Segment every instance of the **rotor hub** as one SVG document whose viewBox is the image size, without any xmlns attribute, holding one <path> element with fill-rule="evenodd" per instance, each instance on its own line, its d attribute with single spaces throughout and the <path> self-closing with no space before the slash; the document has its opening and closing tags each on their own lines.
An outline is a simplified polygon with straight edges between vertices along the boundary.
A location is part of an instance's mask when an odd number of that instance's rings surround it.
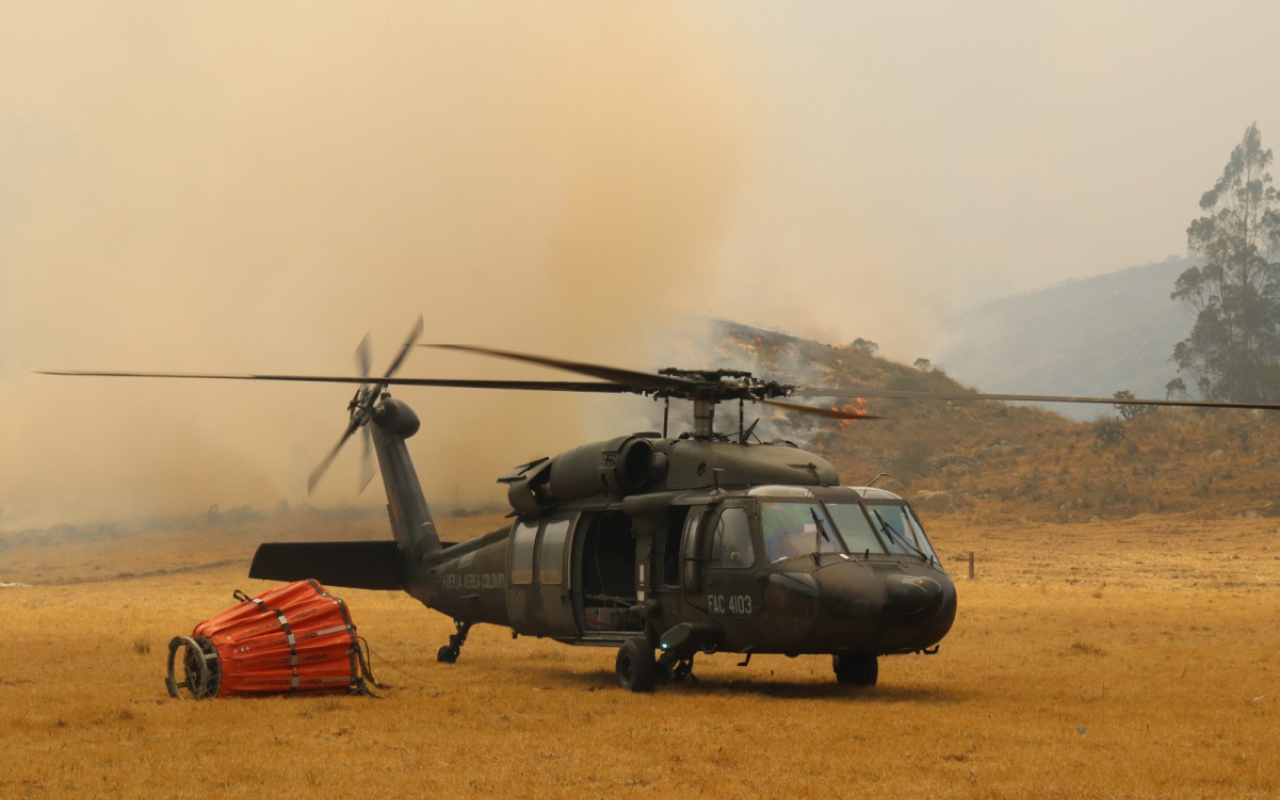
<svg viewBox="0 0 1280 800">
<path fill-rule="evenodd" d="M 660 389 L 651 393 L 659 397 L 680 397 L 696 401 L 703 400 L 715 403 L 731 400 L 759 400 L 790 396 L 796 387 L 792 385 L 756 378 L 748 371 L 726 369 L 710 370 L 688 370 L 677 368 L 665 368 L 657 374 L 693 384 L 687 388 Z"/>
</svg>

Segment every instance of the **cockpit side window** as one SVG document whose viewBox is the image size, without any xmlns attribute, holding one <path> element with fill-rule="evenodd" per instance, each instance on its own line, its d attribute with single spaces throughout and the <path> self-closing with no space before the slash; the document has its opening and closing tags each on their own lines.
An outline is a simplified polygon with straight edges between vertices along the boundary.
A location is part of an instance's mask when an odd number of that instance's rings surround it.
<svg viewBox="0 0 1280 800">
<path fill-rule="evenodd" d="M 940 564 L 922 528 L 909 507 L 903 504 L 881 503 L 868 503 L 866 507 L 872 522 L 885 540 L 890 552 L 918 556 L 933 563 Z"/>
<path fill-rule="evenodd" d="M 719 516 L 713 536 L 711 559 L 713 566 L 725 568 L 748 568 L 754 564 L 754 549 L 751 536 L 749 520 L 745 508 L 731 507 L 723 510 Z"/>
<path fill-rule="evenodd" d="M 904 523 L 901 506 L 890 504 L 868 504 L 867 509 L 873 523 L 885 541 L 890 554 L 913 555 L 920 555 L 912 532 Z"/>
<path fill-rule="evenodd" d="M 921 552 L 927 556 L 929 560 L 941 567 L 941 563 L 932 547 L 930 542 L 923 529 L 923 527 L 915 514 L 913 509 L 908 506 L 903 506 L 905 511 L 908 523 L 914 534 Z"/>
</svg>

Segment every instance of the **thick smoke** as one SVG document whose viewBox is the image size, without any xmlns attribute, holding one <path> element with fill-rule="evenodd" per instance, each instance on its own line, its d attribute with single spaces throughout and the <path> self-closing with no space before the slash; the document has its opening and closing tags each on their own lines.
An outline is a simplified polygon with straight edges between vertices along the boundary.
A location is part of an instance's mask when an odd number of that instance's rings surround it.
<svg viewBox="0 0 1280 800">
<path fill-rule="evenodd" d="M 372 327 L 379 370 L 420 311 L 426 315 L 426 340 L 477 343 L 648 368 L 654 339 L 676 318 L 706 311 L 754 122 L 752 101 L 732 79 L 733 66 L 698 20 L 681 9 L 583 3 L 547 14 L 542 7 L 459 4 L 371 11 L 362 6 L 157 5 L 138 11 L 92 4 L 69 16 L 37 5 L 20 11 L 0 36 L 0 83 L 13 115 L 0 117 L 0 140 L 17 148 L 0 208 L 0 388 L 4 397 L 0 431 L 0 524 L 193 512 L 212 504 L 269 506 L 300 500 L 306 472 L 341 433 L 350 388 L 291 385 L 40 377 L 29 370 L 67 368 L 349 374 L 356 342 Z M 425 425 L 411 446 L 430 498 L 500 497 L 492 478 L 510 465 L 573 445 L 615 421 L 637 416 L 640 399 L 405 390 Z M 402 374 L 447 377 L 557 377 L 529 367 L 418 350 Z M 359 447 L 356 441 L 334 466 L 314 502 L 350 502 Z"/>
</svg>

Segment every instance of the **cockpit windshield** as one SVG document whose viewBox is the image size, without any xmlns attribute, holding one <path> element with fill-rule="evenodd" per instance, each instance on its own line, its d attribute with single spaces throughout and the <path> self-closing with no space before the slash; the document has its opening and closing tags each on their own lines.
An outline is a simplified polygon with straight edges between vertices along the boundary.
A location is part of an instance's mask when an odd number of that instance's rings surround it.
<svg viewBox="0 0 1280 800">
<path fill-rule="evenodd" d="M 761 516 L 765 549 L 769 563 L 817 553 L 883 554 L 911 555 L 941 566 L 920 524 L 910 507 L 901 502 L 861 502 L 766 501 L 761 504 Z"/>
<path fill-rule="evenodd" d="M 937 557 L 914 514 L 908 506 L 889 503 L 867 503 L 866 510 L 888 546 L 890 552 L 920 556 L 927 561 L 938 564 Z"/>
<path fill-rule="evenodd" d="M 874 532 L 862 505 L 855 503 L 830 503 L 827 507 L 834 518 L 839 531 L 851 553 L 884 553 L 885 549 Z"/>
<path fill-rule="evenodd" d="M 835 527 L 823 506 L 817 503 L 795 502 L 765 502 L 762 506 L 762 523 L 766 553 L 770 564 L 790 558 L 818 553 L 839 553 L 844 552 L 837 535 Z"/>
</svg>

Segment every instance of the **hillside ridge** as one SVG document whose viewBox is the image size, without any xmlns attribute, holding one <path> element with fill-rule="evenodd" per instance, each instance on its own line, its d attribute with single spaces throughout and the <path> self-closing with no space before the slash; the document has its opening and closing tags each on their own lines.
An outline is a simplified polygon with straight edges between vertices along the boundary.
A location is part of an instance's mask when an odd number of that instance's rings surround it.
<svg viewBox="0 0 1280 800">
<path fill-rule="evenodd" d="M 1185 257 L 1172 257 L 1157 263 L 1141 265 L 1098 276 L 1063 283 L 1049 288 L 996 299 L 950 319 L 934 360 L 963 381 L 982 386 L 985 391 L 1108 396 L 1125 388 L 1142 397 L 1165 397 L 1165 384 L 1178 374 L 1170 359 L 1174 346 L 1188 335 L 1194 320 L 1170 295 L 1178 276 L 1196 261 Z M 1093 419 L 1100 411 L 1095 407 L 1064 408 L 1063 413 L 1077 419 Z"/>
<path fill-rule="evenodd" d="M 1206 517 L 1237 516 L 1261 517 L 1280 516 L 1280 505 L 1275 502 L 1280 457 L 1280 417 L 1262 411 L 1149 409 L 1130 419 L 1103 418 L 1093 422 L 1075 421 L 1045 407 L 988 401 L 872 400 L 862 406 L 888 419 L 845 424 L 799 415 L 776 415 L 770 419 L 782 435 L 831 459 L 846 483 L 861 485 L 882 471 L 892 474 L 886 485 L 933 513 L 954 513 L 999 520 L 1070 522 L 1126 518 L 1142 514 L 1189 514 Z M 923 370 L 897 363 L 845 344 L 830 345 L 735 323 L 721 323 L 717 354 L 752 367 L 771 378 L 812 385 L 845 385 L 928 391 L 961 391 L 970 389 L 938 369 Z"/>
</svg>

